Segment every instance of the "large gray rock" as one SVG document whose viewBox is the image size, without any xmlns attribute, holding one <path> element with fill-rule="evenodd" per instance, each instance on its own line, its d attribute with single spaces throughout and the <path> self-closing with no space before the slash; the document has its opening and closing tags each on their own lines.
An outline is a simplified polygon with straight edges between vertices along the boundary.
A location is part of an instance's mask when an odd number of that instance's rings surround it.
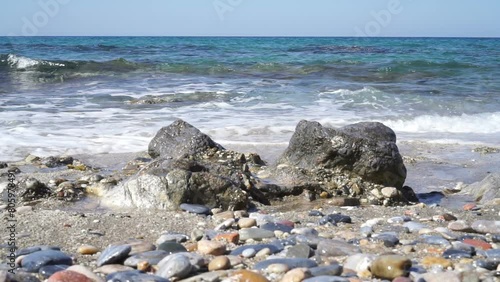
<svg viewBox="0 0 500 282">
<path fill-rule="evenodd" d="M 320 123 L 303 120 L 298 124 L 286 150 L 278 159 L 275 172 L 275 177 L 281 185 L 317 191 L 327 191 L 333 196 L 357 197 L 364 195 L 373 200 L 382 203 L 385 196 L 385 205 L 389 201 L 393 203 L 406 201 L 402 190 L 406 175 L 406 169 L 396 143 L 396 134 L 388 127 L 378 122 L 366 122 L 353 124 L 337 129 L 323 127 Z M 388 198 L 381 193 L 382 187 L 394 187 L 399 191 Z"/>
<path fill-rule="evenodd" d="M 189 156 L 201 153 L 209 149 L 214 148 L 222 150 L 222 146 L 216 143 L 208 136 L 199 131 L 199 130 L 183 120 L 178 119 L 168 126 L 161 128 L 156 135 L 151 141 L 148 148 L 149 155 L 154 158 L 160 157 L 167 157 L 176 159 L 183 156 Z"/>
<path fill-rule="evenodd" d="M 466 193 L 472 195 L 475 199 L 477 201 L 482 204 L 490 205 L 494 205 L 500 203 L 500 173 L 491 173 L 481 181 L 468 185 L 462 189 L 462 193 Z"/>
<path fill-rule="evenodd" d="M 249 167 L 255 165 L 242 154 L 232 151 L 226 150 L 197 129 L 181 120 L 177 120 L 169 126 L 162 128 L 150 144 L 150 155 L 157 157 L 154 161 L 148 164 L 139 172 L 108 191 L 103 195 L 102 204 L 113 206 L 177 210 L 182 203 L 201 204 L 211 208 L 220 207 L 227 210 L 236 209 L 244 209 L 248 206 L 249 196 L 253 196 L 254 199 L 264 198 L 258 189 L 252 189 L 256 180 L 250 172 Z"/>
</svg>

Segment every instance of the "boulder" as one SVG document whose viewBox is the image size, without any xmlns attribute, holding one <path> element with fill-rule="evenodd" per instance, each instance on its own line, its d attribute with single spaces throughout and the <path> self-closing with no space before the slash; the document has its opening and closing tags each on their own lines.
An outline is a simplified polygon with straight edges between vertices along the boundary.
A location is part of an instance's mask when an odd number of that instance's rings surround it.
<svg viewBox="0 0 500 282">
<path fill-rule="evenodd" d="M 298 124 L 286 150 L 278 159 L 274 173 L 279 185 L 287 187 L 296 187 L 316 191 L 326 191 L 333 196 L 359 197 L 363 196 L 375 204 L 380 203 L 386 204 L 400 202 L 408 202 L 403 196 L 408 194 L 406 187 L 403 191 L 403 186 L 406 176 L 406 169 L 396 143 L 396 135 L 389 127 L 377 122 L 365 122 L 353 124 L 337 129 L 324 127 L 317 122 L 303 120 Z M 380 191 L 385 187 L 393 187 L 398 190 L 393 192 L 389 197 L 385 197 Z"/>
<path fill-rule="evenodd" d="M 213 208 L 218 207 L 228 210 L 248 208 L 249 195 L 257 199 L 264 198 L 258 189 L 252 189 L 256 181 L 250 172 L 249 166 L 258 165 L 249 160 L 242 154 L 232 151 L 226 150 L 197 129 L 182 120 L 178 120 L 169 126 L 162 128 L 151 142 L 149 154 L 157 159 L 148 164 L 137 173 L 113 188 L 105 192 L 103 199 L 103 204 L 113 206 L 177 210 L 182 203 L 200 204 Z"/>
<path fill-rule="evenodd" d="M 193 126 L 182 120 L 178 119 L 168 126 L 161 128 L 156 135 L 151 141 L 148 148 L 149 155 L 154 158 L 160 157 L 164 157 L 176 159 L 185 156 L 191 156 L 196 155 L 210 149 L 224 150 L 224 148 L 220 145 L 214 142 L 210 137 L 203 133 Z"/>
<path fill-rule="evenodd" d="M 500 198 L 500 173 L 492 173 L 487 176 L 481 181 L 468 185 L 462 189 L 462 193 L 469 194 L 473 196 L 475 200 L 482 204 L 489 205 L 494 205 L 498 203 Z"/>
</svg>

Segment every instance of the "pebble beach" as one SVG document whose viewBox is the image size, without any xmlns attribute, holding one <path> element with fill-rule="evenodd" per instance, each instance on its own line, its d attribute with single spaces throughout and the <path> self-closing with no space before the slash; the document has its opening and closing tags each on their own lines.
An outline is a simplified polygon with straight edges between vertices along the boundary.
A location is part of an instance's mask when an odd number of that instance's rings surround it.
<svg viewBox="0 0 500 282">
<path fill-rule="evenodd" d="M 16 275 L 8 274 L 10 267 L 5 259 L 2 264 L 2 281 L 425 281 L 499 281 L 500 231 L 498 206 L 484 206 L 468 201 L 459 207 L 428 203 L 391 207 L 366 205 L 358 206 L 341 206 L 333 199 L 319 199 L 312 201 L 305 195 L 286 197 L 267 206 L 256 203 L 253 208 L 246 210 L 226 211 L 187 204 L 177 211 L 113 209 L 100 205 L 99 199 L 90 197 L 79 201 L 67 201 L 52 198 L 39 200 L 16 208 L 17 226 Z M 65 168 L 49 170 L 18 161 L 20 170 L 47 182 L 55 178 L 82 179 L 88 172 Z M 86 163 L 100 164 L 102 171 L 119 166 L 145 153 L 87 156 Z M 2 257 L 7 257 L 9 251 L 6 240 L 1 251 Z M 2 214 L 5 219 L 8 212 L 4 204 Z M 8 235 L 2 235 L 4 241 Z"/>
</svg>

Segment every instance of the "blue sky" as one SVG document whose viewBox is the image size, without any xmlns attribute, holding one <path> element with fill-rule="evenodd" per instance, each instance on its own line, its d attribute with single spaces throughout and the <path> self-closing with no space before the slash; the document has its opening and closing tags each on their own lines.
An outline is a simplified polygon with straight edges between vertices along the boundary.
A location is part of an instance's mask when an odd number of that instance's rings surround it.
<svg viewBox="0 0 500 282">
<path fill-rule="evenodd" d="M 436 36 L 459 37 L 500 37 L 500 1 L 496 0 L 314 0 L 143 0 L 2 0 L 0 12 L 0 35 L 73 35 L 77 36 L 85 35 L 194 36 Z"/>
</svg>

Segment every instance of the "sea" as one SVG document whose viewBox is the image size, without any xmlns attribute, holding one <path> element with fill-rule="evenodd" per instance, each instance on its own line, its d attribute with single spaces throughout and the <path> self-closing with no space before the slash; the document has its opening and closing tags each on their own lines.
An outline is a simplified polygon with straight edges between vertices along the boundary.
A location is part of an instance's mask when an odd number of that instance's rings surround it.
<svg viewBox="0 0 500 282">
<path fill-rule="evenodd" d="M 17 161 L 32 153 L 37 156 L 134 152 L 146 150 L 149 142 L 160 128 L 179 118 L 192 124 L 226 147 L 253 149 L 274 159 L 287 144 L 297 123 L 302 119 L 318 121 L 326 126 L 337 127 L 361 121 L 376 121 L 384 123 L 396 132 L 399 144 L 414 156 L 422 156 L 430 164 L 437 164 L 440 158 L 448 162 L 450 171 L 473 158 L 481 158 L 481 154 L 470 155 L 470 149 L 481 146 L 500 147 L 500 39 L 486 38 L 386 38 L 226 37 L 0 37 L 0 161 Z M 460 169 L 450 174 L 436 166 L 438 171 L 430 176 L 445 178 L 449 183 L 462 181 Z M 483 163 L 479 174 L 499 169 L 499 153 Z M 419 173 L 430 173 L 428 168 Z"/>
</svg>

